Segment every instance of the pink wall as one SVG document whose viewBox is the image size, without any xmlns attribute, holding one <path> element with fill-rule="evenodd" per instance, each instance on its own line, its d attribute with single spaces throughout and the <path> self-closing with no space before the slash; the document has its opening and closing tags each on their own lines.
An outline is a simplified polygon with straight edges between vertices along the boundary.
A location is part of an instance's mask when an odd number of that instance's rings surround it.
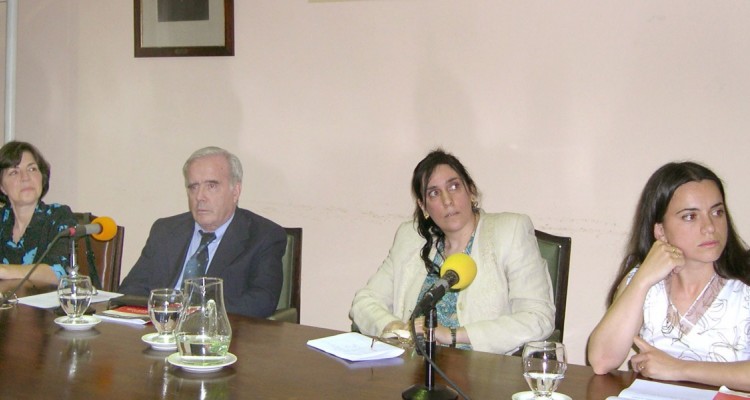
<svg viewBox="0 0 750 400">
<path fill-rule="evenodd" d="M 653 169 L 673 159 L 697 159 L 714 168 L 727 182 L 728 200 L 740 231 L 750 235 L 750 190 L 746 188 L 750 84 L 750 2 L 706 3 L 702 1 L 558 2 L 541 1 L 419 0 L 311 2 L 300 0 L 235 0 L 237 49 L 235 57 L 134 59 L 132 0 L 25 0 L 20 2 L 18 68 L 17 138 L 37 143 L 53 164 L 52 188 L 47 199 L 113 217 L 126 228 L 125 273 L 137 258 L 154 219 L 187 210 L 180 169 L 185 158 L 196 148 L 213 143 L 235 151 L 243 160 L 247 174 L 240 203 L 285 225 L 304 227 L 302 323 L 348 330 L 347 313 L 354 291 L 364 283 L 386 255 L 398 223 L 410 216 L 409 175 L 418 159 L 439 144 L 459 155 L 475 176 L 488 211 L 515 211 L 529 214 L 539 229 L 574 238 L 565 337 L 573 362 L 583 363 L 585 339 L 604 311 L 604 296 L 619 262 L 638 193 Z"/>
</svg>

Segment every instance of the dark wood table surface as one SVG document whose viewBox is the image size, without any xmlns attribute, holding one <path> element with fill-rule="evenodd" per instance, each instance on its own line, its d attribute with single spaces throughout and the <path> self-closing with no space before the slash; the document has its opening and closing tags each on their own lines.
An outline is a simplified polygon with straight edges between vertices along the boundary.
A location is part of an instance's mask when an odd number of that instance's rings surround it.
<svg viewBox="0 0 750 400">
<path fill-rule="evenodd" d="M 63 330 L 54 323 L 55 312 L 19 304 L 12 309 L 0 311 L 0 399 L 76 399 L 80 398 L 123 399 L 358 399 L 399 399 L 403 391 L 412 385 L 424 383 L 424 364 L 422 358 L 410 351 L 398 358 L 376 362 L 350 363 L 308 347 L 306 341 L 341 333 L 335 330 L 230 315 L 233 334 L 230 351 L 239 358 L 235 364 L 212 374 L 192 374 L 170 365 L 165 360 L 170 352 L 153 351 L 140 337 L 155 330 L 151 325 L 139 326 L 103 321 L 90 330 L 76 332 Z M 480 352 L 440 348 L 435 361 L 471 399 L 510 399 L 513 393 L 529 390 L 523 378 L 520 358 Z M 602 399 L 618 393 L 636 378 L 632 372 L 619 372 L 598 376 L 587 366 L 570 365 L 559 391 L 575 399 Z M 30 293 L 44 290 L 29 284 L 23 289 Z M 5 280 L 0 290 L 10 282 Z"/>
</svg>

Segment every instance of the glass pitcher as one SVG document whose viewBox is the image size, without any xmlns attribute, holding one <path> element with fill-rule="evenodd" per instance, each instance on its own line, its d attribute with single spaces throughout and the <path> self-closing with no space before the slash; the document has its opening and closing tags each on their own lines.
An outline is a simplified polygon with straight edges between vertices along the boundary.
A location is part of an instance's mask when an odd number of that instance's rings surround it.
<svg viewBox="0 0 750 400">
<path fill-rule="evenodd" d="M 223 291 L 223 279 L 211 277 L 201 277 L 185 280 L 183 307 L 175 333 L 177 345 L 182 362 L 201 365 L 205 365 L 222 362 L 227 354 L 231 340 L 232 332 L 224 304 Z"/>
</svg>

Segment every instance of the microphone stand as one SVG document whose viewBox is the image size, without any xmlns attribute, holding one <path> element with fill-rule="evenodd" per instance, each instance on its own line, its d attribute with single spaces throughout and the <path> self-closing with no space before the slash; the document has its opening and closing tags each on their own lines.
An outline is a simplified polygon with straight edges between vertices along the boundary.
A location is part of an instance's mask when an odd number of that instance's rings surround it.
<svg viewBox="0 0 750 400">
<path fill-rule="evenodd" d="M 77 276 L 79 268 L 77 262 L 76 248 L 76 244 L 74 238 L 71 238 L 70 243 L 70 254 L 69 261 L 70 259 L 68 271 L 69 276 Z"/>
<path fill-rule="evenodd" d="M 438 325 L 437 312 L 434 304 L 431 304 L 427 311 L 425 318 L 425 343 L 426 347 L 422 353 L 425 358 L 425 385 L 413 385 L 402 393 L 402 399 L 407 400 L 454 400 L 458 398 L 457 393 L 445 386 L 435 384 L 433 364 L 436 353 L 436 345 L 435 330 Z M 414 332 L 413 319 L 410 319 L 411 331 L 416 345 L 419 351 L 418 341 Z"/>
<path fill-rule="evenodd" d="M 77 241 L 75 236 L 71 236 L 70 241 L 70 249 L 69 266 L 67 269 L 69 276 L 73 277 L 78 275 L 79 271 L 79 266 L 77 262 L 76 241 Z M 92 295 L 98 295 L 98 289 L 101 285 L 96 272 L 96 267 L 92 262 L 89 265 L 89 275 L 88 275 L 92 282 Z"/>
<path fill-rule="evenodd" d="M 44 253 L 40 256 L 38 260 L 27 273 L 18 284 L 15 288 L 6 295 L 4 294 L 0 294 L 0 309 L 7 304 L 9 304 L 11 298 L 15 296 L 16 293 L 30 277 L 35 270 L 41 263 L 59 239 L 70 234 L 68 230 L 63 230 L 57 234 L 49 244 L 46 249 Z"/>
</svg>

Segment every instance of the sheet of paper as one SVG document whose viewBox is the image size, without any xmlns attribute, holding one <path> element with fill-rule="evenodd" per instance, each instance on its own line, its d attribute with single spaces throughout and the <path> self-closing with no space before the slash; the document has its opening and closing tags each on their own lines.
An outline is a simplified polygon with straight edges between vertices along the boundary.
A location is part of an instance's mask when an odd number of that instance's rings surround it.
<svg viewBox="0 0 750 400">
<path fill-rule="evenodd" d="M 51 292 L 19 298 L 18 303 L 40 308 L 54 308 L 60 306 L 57 293 L 57 291 Z M 102 290 L 98 290 L 98 293 L 92 297 L 92 303 L 95 303 L 107 301 L 112 298 L 123 296 L 119 293 L 107 292 Z"/>
<path fill-rule="evenodd" d="M 356 361 L 349 361 L 318 349 L 315 350 L 338 362 L 351 370 L 363 369 L 386 368 L 401 365 L 405 363 L 405 360 L 401 357 L 396 357 L 384 359 Z"/>
<path fill-rule="evenodd" d="M 373 342 L 372 338 L 355 332 L 349 332 L 323 338 L 310 340 L 306 343 L 310 346 L 343 359 L 351 361 L 356 361 L 377 360 L 397 357 L 404 353 L 404 349 L 397 347 L 378 341 Z"/>
<path fill-rule="evenodd" d="M 629 388 L 623 390 L 618 397 L 611 396 L 606 400 L 713 400 L 718 391 L 693 388 L 658 382 L 636 379 Z"/>
<path fill-rule="evenodd" d="M 132 317 L 118 317 L 110 314 L 96 313 L 95 315 L 102 320 L 120 323 L 134 325 L 144 325 L 149 324 L 150 320 L 142 318 Z"/>
</svg>

